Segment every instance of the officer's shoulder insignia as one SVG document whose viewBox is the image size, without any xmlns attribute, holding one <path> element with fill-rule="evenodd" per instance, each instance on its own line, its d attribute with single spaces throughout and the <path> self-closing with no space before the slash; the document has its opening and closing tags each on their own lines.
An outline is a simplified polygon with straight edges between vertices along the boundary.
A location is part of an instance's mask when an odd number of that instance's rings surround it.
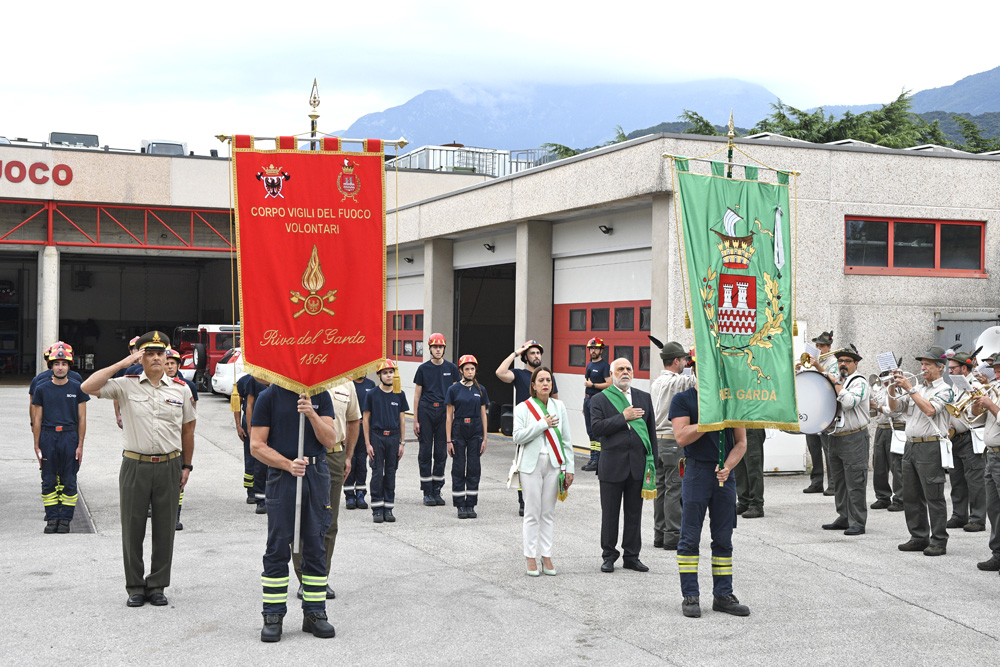
<svg viewBox="0 0 1000 667">
<path fill-rule="evenodd" d="M 181 378 L 176 376 L 172 378 L 171 378 L 175 383 L 186 386 L 186 382 Z"/>
<path fill-rule="evenodd" d="M 141 376 L 137 374 L 133 375 L 126 375 L 123 377 L 130 378 L 138 378 Z"/>
</svg>

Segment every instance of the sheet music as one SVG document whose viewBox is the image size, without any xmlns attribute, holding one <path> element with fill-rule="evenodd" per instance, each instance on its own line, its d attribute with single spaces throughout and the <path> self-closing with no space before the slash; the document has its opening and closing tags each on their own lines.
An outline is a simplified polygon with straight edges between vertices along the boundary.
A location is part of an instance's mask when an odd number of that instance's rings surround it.
<svg viewBox="0 0 1000 667">
<path fill-rule="evenodd" d="M 879 365 L 880 371 L 882 373 L 889 371 L 894 371 L 898 369 L 896 358 L 892 352 L 885 352 L 877 355 L 877 361 Z"/>
<path fill-rule="evenodd" d="M 989 364 L 983 363 L 976 370 L 984 375 L 991 382 L 996 379 L 996 375 L 993 369 Z"/>
<path fill-rule="evenodd" d="M 818 348 L 809 343 L 805 343 L 804 347 L 804 351 L 814 358 L 818 360 L 821 354 Z"/>
<path fill-rule="evenodd" d="M 962 375 L 951 375 L 952 384 L 953 388 L 963 392 L 970 392 L 973 388 L 966 377 Z"/>
</svg>

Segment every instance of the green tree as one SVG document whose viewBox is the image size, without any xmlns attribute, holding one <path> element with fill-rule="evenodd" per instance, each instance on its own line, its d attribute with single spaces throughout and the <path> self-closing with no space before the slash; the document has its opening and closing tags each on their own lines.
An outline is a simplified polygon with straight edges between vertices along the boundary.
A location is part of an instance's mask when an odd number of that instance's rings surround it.
<svg viewBox="0 0 1000 667">
<path fill-rule="evenodd" d="M 580 151 L 573 149 L 561 144 L 551 143 L 544 143 L 540 146 L 556 157 L 556 159 L 563 159 L 577 155 Z"/>
<path fill-rule="evenodd" d="M 718 136 L 722 134 L 717 131 L 713 124 L 696 112 L 686 109 L 684 109 L 681 115 L 677 116 L 679 120 L 689 123 L 691 126 L 683 130 L 683 133 L 700 135 L 705 136 Z"/>
<path fill-rule="evenodd" d="M 981 153 L 1000 150 L 1000 138 L 986 138 L 982 137 L 981 131 L 977 123 L 969 119 L 956 115 L 951 117 L 959 126 L 959 130 L 965 141 L 964 145 L 957 146 L 962 150 L 973 153 Z"/>
</svg>

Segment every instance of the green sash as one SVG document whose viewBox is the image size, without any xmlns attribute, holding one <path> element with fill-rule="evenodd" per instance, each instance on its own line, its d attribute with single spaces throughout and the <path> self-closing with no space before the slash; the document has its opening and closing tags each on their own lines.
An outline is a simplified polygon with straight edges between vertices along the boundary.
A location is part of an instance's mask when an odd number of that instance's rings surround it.
<svg viewBox="0 0 1000 667">
<path fill-rule="evenodd" d="M 627 421 L 628 425 L 633 428 L 644 444 L 646 452 L 646 463 L 641 496 L 645 499 L 655 499 L 657 495 L 655 469 L 649 432 L 646 424 L 642 418 Z M 627 397 L 612 383 L 602 392 L 616 409 L 621 413 L 630 406 Z"/>
</svg>

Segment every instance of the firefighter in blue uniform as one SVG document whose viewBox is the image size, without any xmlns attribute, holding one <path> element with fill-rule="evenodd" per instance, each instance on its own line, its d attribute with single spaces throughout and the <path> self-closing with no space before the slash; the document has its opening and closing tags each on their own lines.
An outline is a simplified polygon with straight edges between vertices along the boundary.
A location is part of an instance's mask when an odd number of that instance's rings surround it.
<svg viewBox="0 0 1000 667">
<path fill-rule="evenodd" d="M 376 388 L 368 392 L 364 400 L 362 430 L 367 446 L 367 453 L 372 467 L 371 484 L 371 504 L 374 523 L 395 522 L 393 511 L 395 494 L 395 480 L 398 463 L 404 454 L 405 424 L 404 414 L 409 408 L 405 393 L 393 393 L 393 379 L 398 368 L 392 360 L 384 359 L 375 369 L 380 382 Z"/>
<path fill-rule="evenodd" d="M 29 386 L 29 426 L 34 427 L 34 418 L 38 408 L 33 405 L 33 396 L 39 384 L 50 379 L 53 375 L 53 370 L 48 368 L 35 376 Z M 61 341 L 58 341 L 43 352 L 43 360 L 48 364 L 50 351 L 55 347 L 66 344 Z M 76 371 L 70 370 L 67 377 L 72 380 L 82 383 L 82 378 Z"/>
<path fill-rule="evenodd" d="M 51 379 L 40 383 L 33 394 L 32 403 L 37 409 L 33 430 L 35 454 L 41 464 L 42 496 L 46 522 L 44 533 L 69 533 L 78 496 L 77 475 L 81 463 L 86 426 L 86 403 L 90 397 L 81 390 L 81 383 L 67 377 L 73 362 L 73 351 L 71 346 L 61 342 L 49 349 L 48 364 L 53 373 Z"/>
<path fill-rule="evenodd" d="M 191 402 L 196 409 L 199 398 L 196 386 L 192 381 L 180 375 L 181 354 L 172 348 L 168 348 L 165 353 L 166 358 L 165 365 L 165 373 L 168 378 L 178 378 L 184 381 L 190 389 L 192 395 Z M 184 497 L 184 490 L 180 490 L 175 530 L 183 530 L 183 525 L 180 518 Z"/>
<path fill-rule="evenodd" d="M 368 456 L 365 435 L 359 432 L 359 438 L 355 446 L 351 462 L 351 469 L 345 480 L 344 489 L 346 509 L 368 509 L 369 505 L 365 498 L 367 491 L 366 481 L 367 477 L 367 460 Z M 376 388 L 375 382 L 362 374 L 354 378 L 356 392 L 360 409 L 364 410 L 366 395 L 372 390 Z"/>
<path fill-rule="evenodd" d="M 237 431 L 244 444 L 244 465 L 243 486 L 247 493 L 247 504 L 256 504 L 256 514 L 266 514 L 265 500 L 266 466 L 252 456 L 250 449 L 250 427 L 254 405 L 257 398 L 260 394 L 270 383 L 256 378 L 247 373 L 237 381 L 235 389 L 240 399 L 240 410 L 238 414 L 234 413 Z"/>
<path fill-rule="evenodd" d="M 701 617 L 698 577 L 699 546 L 706 510 L 709 514 L 712 543 L 713 610 L 746 617 L 751 611 L 733 595 L 732 576 L 732 533 L 735 526 L 737 497 L 735 476 L 730 473 L 746 452 L 746 431 L 742 428 L 698 433 L 698 388 L 694 387 L 677 394 L 672 398 L 669 416 L 676 439 L 685 456 L 681 490 L 682 514 L 677 556 L 682 594 L 682 613 L 688 617 Z M 719 467 L 719 444 L 724 432 L 724 467 Z"/>
<path fill-rule="evenodd" d="M 418 460 L 421 487 L 424 497 L 424 506 L 446 505 L 441 495 L 447 458 L 445 425 L 446 417 L 445 401 L 448 388 L 460 379 L 457 365 L 443 359 L 447 342 L 443 334 L 433 332 L 427 341 L 431 359 L 418 367 L 414 379 L 415 386 L 413 417 L 414 429 L 419 441 Z"/>
<path fill-rule="evenodd" d="M 297 478 L 302 478 L 301 519 L 301 538 L 303 601 L 303 631 L 322 638 L 334 637 L 335 631 L 326 616 L 326 593 L 327 579 L 324 536 L 332 519 L 329 472 L 325 453 L 335 447 L 337 441 L 332 400 L 326 390 L 308 398 L 273 384 L 259 395 L 252 414 L 251 448 L 253 456 L 267 465 L 266 503 L 268 522 L 267 546 L 263 559 L 262 585 L 264 625 L 261 634 L 261 642 L 276 642 L 280 640 L 283 620 L 287 610 L 289 567 L 294 529 Z M 303 458 L 297 458 L 300 413 L 305 415 Z"/>
<path fill-rule="evenodd" d="M 449 455 L 453 457 L 452 470 L 452 495 L 459 519 L 477 519 L 476 507 L 481 473 L 480 457 L 485 452 L 487 441 L 487 410 L 489 399 L 486 390 L 477 382 L 476 375 L 478 360 L 472 355 L 464 355 L 459 360 L 459 368 L 462 375 L 460 382 L 449 387 L 446 397 L 447 413 L 447 447 Z"/>
<path fill-rule="evenodd" d="M 590 460 L 580 470 L 597 472 L 600 453 L 600 441 L 592 434 L 590 407 L 592 397 L 610 386 L 612 375 L 610 365 L 603 357 L 605 346 L 603 339 L 594 337 L 590 339 L 587 344 L 589 360 L 585 370 L 585 396 L 583 406 L 583 413 L 587 433 L 590 440 L 591 453 Z"/>
</svg>

